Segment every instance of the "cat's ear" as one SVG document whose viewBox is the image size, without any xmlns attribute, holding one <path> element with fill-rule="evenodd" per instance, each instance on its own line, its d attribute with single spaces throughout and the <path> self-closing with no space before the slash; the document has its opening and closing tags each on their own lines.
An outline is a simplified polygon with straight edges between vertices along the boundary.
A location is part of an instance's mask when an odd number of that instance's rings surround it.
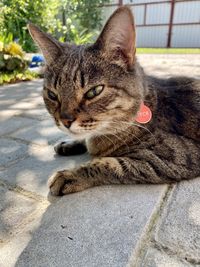
<svg viewBox="0 0 200 267">
<path fill-rule="evenodd" d="M 48 34 L 40 30 L 38 27 L 31 23 L 28 24 L 28 29 L 32 38 L 39 47 L 41 50 L 44 56 L 45 60 L 48 65 L 52 64 L 52 62 L 56 62 L 55 61 L 63 52 L 63 50 L 61 45 L 58 41 Z"/>
<path fill-rule="evenodd" d="M 133 15 L 129 7 L 124 6 L 117 9 L 112 15 L 107 22 L 104 28 L 96 42 L 95 46 L 96 45 L 105 52 L 108 56 L 112 56 L 112 54 L 115 58 L 120 57 L 130 66 L 134 63 L 135 57 L 136 46 L 135 45 L 136 38 L 134 20 Z"/>
</svg>

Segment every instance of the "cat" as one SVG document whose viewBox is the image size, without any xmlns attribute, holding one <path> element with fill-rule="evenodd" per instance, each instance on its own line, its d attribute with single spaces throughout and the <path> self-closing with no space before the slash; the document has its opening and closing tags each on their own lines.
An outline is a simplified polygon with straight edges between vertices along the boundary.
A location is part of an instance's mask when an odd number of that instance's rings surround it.
<svg viewBox="0 0 200 267">
<path fill-rule="evenodd" d="M 63 142 L 56 146 L 55 150 L 58 154 L 67 156 L 88 152 L 94 158 L 87 163 L 74 169 L 59 171 L 51 176 L 49 180 L 50 192 L 54 195 L 63 195 L 80 191 L 95 186 L 113 184 L 128 184 L 149 183 L 154 184 L 178 182 L 184 179 L 191 179 L 200 175 L 200 81 L 183 77 L 177 78 L 161 79 L 147 76 L 137 61 L 135 41 L 136 37 L 134 20 L 130 7 L 124 6 L 117 9 L 108 20 L 101 33 L 94 44 L 82 46 L 59 42 L 48 34 L 43 32 L 35 25 L 29 24 L 29 30 L 33 39 L 39 46 L 44 56 L 46 63 L 44 78 L 43 98 L 47 109 L 54 119 L 57 126 L 63 131 L 74 138 L 75 142 L 70 144 Z M 136 121 L 142 106 L 146 108 L 146 124 Z"/>
</svg>

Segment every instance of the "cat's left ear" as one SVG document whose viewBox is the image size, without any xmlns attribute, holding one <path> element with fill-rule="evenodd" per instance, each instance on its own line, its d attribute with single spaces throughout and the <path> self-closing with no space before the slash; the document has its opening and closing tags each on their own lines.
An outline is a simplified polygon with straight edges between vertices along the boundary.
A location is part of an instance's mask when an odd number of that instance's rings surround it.
<svg viewBox="0 0 200 267">
<path fill-rule="evenodd" d="M 105 52 L 106 57 L 111 57 L 117 60 L 122 60 L 130 67 L 132 66 L 135 60 L 135 56 L 136 46 L 135 44 L 136 38 L 134 20 L 132 12 L 128 6 L 124 6 L 117 9 L 109 19 L 100 35 L 95 44 L 98 47 Z"/>
<path fill-rule="evenodd" d="M 63 52 L 63 48 L 60 42 L 59 42 L 54 38 L 50 35 L 42 31 L 35 25 L 31 23 L 28 24 L 28 29 L 31 35 L 31 36 L 37 45 L 38 45 L 42 52 L 44 56 L 46 64 L 50 65 L 54 63 Z"/>
</svg>

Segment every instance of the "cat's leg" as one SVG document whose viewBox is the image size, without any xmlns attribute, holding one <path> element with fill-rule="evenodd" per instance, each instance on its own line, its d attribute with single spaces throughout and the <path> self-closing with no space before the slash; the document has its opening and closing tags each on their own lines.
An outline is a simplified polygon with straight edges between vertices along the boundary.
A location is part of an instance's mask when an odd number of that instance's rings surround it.
<svg viewBox="0 0 200 267">
<path fill-rule="evenodd" d="M 54 147 L 55 152 L 60 155 L 64 156 L 68 156 L 84 154 L 86 151 L 87 153 L 87 149 L 84 141 L 76 141 L 71 143 L 67 142 L 62 142 L 58 144 Z"/>
<path fill-rule="evenodd" d="M 71 170 L 66 170 L 60 171 L 54 174 L 49 180 L 49 184 L 50 190 L 53 195 L 62 195 L 76 192 L 84 190 L 84 189 L 100 185 L 117 184 L 125 184 L 148 183 L 154 183 L 173 182 L 164 177 L 162 171 L 155 167 L 155 168 L 147 162 L 142 161 L 142 162 L 125 157 L 111 158 L 113 157 L 103 157 L 101 158 L 97 158 L 75 169 Z M 163 167 L 161 165 L 161 170 Z"/>
</svg>

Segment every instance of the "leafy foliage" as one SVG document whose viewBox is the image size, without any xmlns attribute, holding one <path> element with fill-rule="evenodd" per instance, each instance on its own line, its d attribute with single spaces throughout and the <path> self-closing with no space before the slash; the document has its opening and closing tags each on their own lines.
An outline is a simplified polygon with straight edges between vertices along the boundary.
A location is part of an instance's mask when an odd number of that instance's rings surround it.
<svg viewBox="0 0 200 267">
<path fill-rule="evenodd" d="M 12 55 L 12 56 L 16 56 L 23 57 L 24 53 L 21 46 L 18 44 L 14 42 L 12 42 L 5 46 L 5 49 L 4 49 L 6 53 Z"/>
<path fill-rule="evenodd" d="M 0 48 L 1 46 L 0 53 L 0 70 L 1 72 L 18 70 L 24 70 L 26 69 L 28 65 L 28 61 L 24 59 L 24 51 L 23 51 L 21 46 L 18 44 L 14 42 L 6 43 L 7 40 L 4 40 L 4 42 L 0 42 Z"/>
<path fill-rule="evenodd" d="M 65 38 L 64 37 L 65 41 L 74 42 L 80 44 L 89 42 L 93 40 L 96 36 L 101 26 L 102 18 L 101 14 L 102 10 L 101 5 L 110 1 L 106 0 L 95 0 L 91 1 L 85 0 L 80 1 L 76 0 L 62 0 L 60 8 L 60 13 L 62 16 L 62 23 L 63 27 L 61 28 L 62 34 Z"/>
<path fill-rule="evenodd" d="M 14 83 L 22 81 L 28 81 L 39 77 L 39 74 L 32 72 L 28 70 L 23 71 L 15 70 L 16 71 L 9 73 L 11 72 L 5 72 L 0 74 L 0 85 L 6 84 L 9 83 Z"/>
<path fill-rule="evenodd" d="M 6 40 L 10 34 L 12 36 L 12 40 L 17 40 L 25 51 L 35 51 L 36 48 L 27 30 L 27 22 L 31 21 L 33 23 L 39 26 L 44 30 L 52 34 L 56 37 L 63 41 L 75 42 L 80 44 L 92 41 L 96 35 L 101 25 L 101 8 L 98 7 L 109 0 L 94 0 L 90 1 L 86 0 L 37 0 L 32 1 L 28 0 L 1 0 L 0 7 L 0 31 Z"/>
<path fill-rule="evenodd" d="M 2 8 L 1 19 L 0 19 L 2 31 L 5 36 L 10 33 L 12 33 L 14 39 L 17 39 L 24 49 L 31 51 L 35 49 L 31 38 L 28 32 L 26 23 L 30 21 L 39 25 L 45 30 L 53 21 L 57 11 L 55 11 L 58 7 L 58 1 L 48 0 L 36 0 L 32 1 L 28 0 L 2 0 Z"/>
<path fill-rule="evenodd" d="M 23 51 L 21 46 L 18 44 L 14 42 L 8 42 L 9 40 L 12 36 L 8 37 L 10 38 L 1 38 L 0 45 L 0 85 L 7 83 L 11 83 L 19 81 L 30 80 L 36 77 L 38 77 L 38 74 L 29 71 L 28 68 L 29 61 L 24 58 L 24 51 Z"/>
</svg>

